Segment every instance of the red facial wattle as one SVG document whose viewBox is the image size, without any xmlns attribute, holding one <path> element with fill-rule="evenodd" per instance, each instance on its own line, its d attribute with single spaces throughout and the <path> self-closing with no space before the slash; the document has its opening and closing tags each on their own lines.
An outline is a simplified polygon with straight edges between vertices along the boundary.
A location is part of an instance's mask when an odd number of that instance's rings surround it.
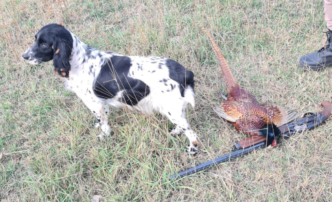
<svg viewBox="0 0 332 202">
<path fill-rule="evenodd" d="M 277 145 L 277 140 L 273 140 L 271 144 L 272 148 L 273 147 Z"/>
</svg>

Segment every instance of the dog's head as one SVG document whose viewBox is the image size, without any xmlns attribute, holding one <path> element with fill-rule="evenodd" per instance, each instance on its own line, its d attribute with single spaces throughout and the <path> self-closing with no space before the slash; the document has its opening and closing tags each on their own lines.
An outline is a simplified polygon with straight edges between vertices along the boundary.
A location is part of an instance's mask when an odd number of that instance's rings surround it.
<svg viewBox="0 0 332 202">
<path fill-rule="evenodd" d="M 35 36 L 35 41 L 33 45 L 24 53 L 23 53 L 22 57 L 27 60 L 30 64 L 35 65 L 52 60 L 53 59 L 54 70 L 58 72 L 61 76 L 65 77 L 69 77 L 70 65 L 69 61 L 73 46 L 73 39 L 71 33 L 61 25 L 57 24 L 49 24 L 40 29 Z"/>
</svg>

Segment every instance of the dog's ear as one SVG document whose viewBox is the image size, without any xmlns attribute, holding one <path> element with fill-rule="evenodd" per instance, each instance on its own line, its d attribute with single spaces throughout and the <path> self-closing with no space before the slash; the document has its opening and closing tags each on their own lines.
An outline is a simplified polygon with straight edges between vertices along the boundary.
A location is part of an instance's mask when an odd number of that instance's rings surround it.
<svg viewBox="0 0 332 202">
<path fill-rule="evenodd" d="M 52 48 L 54 52 L 53 61 L 54 68 L 60 75 L 64 77 L 68 77 L 69 75 L 70 67 L 71 69 L 69 61 L 72 49 L 72 45 L 68 43 L 65 39 L 59 38 L 55 38 Z"/>
</svg>

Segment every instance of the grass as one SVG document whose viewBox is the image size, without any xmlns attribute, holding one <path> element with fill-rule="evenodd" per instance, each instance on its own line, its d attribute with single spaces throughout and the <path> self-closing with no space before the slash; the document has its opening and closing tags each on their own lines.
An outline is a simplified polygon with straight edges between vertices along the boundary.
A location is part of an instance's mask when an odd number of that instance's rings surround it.
<svg viewBox="0 0 332 202">
<path fill-rule="evenodd" d="M 208 39 L 200 29 L 199 24 L 203 25 L 214 37 L 225 56 L 238 83 L 253 94 L 260 102 L 282 105 L 289 109 L 296 109 L 299 113 L 320 111 L 320 101 L 331 100 L 332 68 L 321 72 L 300 72 L 296 66 L 297 57 L 319 49 L 325 41 L 322 2 L 311 1 L 233 0 L 134 1 L 76 0 L 39 1 L 3 0 L 0 4 L 0 188 L 0 201 L 90 201 L 94 195 L 101 195 L 103 201 L 332 201 L 332 152 L 331 121 L 317 129 L 296 135 L 276 148 L 257 151 L 249 155 L 174 182 L 159 182 L 160 179 L 229 152 L 233 144 L 244 137 L 225 121 L 216 116 L 212 108 L 223 100 L 214 91 L 219 90 L 225 91 L 225 84 Z M 200 152 L 196 157 L 188 156 L 185 151 L 187 140 L 184 136 L 172 137 L 167 132 L 171 126 L 166 118 L 159 116 L 147 116 L 136 113 L 127 113 L 122 110 L 113 110 L 109 119 L 113 132 L 112 136 L 102 141 L 95 139 L 100 131 L 92 127 L 94 117 L 76 96 L 66 91 L 57 76 L 53 74 L 52 62 L 30 67 L 20 56 L 33 42 L 35 33 L 44 25 L 54 22 L 61 22 L 84 42 L 99 49 L 130 55 L 150 55 L 170 57 L 176 60 L 195 73 L 196 85 L 196 107 L 187 109 L 187 117 L 192 127 L 199 134 Z"/>
</svg>

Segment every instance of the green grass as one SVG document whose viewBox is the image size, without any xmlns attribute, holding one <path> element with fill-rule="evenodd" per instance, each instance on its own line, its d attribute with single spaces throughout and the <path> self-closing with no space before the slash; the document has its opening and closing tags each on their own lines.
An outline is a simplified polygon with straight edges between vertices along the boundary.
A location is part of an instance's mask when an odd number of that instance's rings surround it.
<svg viewBox="0 0 332 202">
<path fill-rule="evenodd" d="M 314 112 L 321 111 L 320 102 L 326 100 L 331 101 L 332 85 L 332 68 L 321 72 L 302 72 L 297 69 L 296 62 L 301 55 L 317 50 L 323 46 L 325 40 L 322 2 L 310 1 L 213 0 L 153 1 L 149 0 L 135 1 L 76 0 L 72 1 L 61 0 L 49 2 L 32 0 L 26 1 L 3 0 L 0 4 L 0 201 L 90 201 L 94 195 L 101 195 L 103 201 L 332 201 L 332 152 L 331 121 L 317 129 L 296 135 L 276 148 L 257 151 L 247 156 L 219 165 L 208 170 L 173 182 L 158 180 L 229 152 L 234 142 L 245 138 L 229 124 L 217 116 L 211 109 L 222 101 L 216 90 L 226 91 L 219 65 L 208 40 L 198 25 L 203 25 L 213 36 L 226 58 L 234 76 L 240 85 L 253 94 L 260 102 L 278 104 L 302 113 L 310 111 Z M 35 33 L 45 24 L 61 22 L 84 42 L 99 49 L 130 55 L 153 55 L 173 58 L 195 73 L 196 83 L 196 107 L 187 109 L 187 117 L 193 129 L 199 134 L 200 152 L 196 157 L 187 156 L 185 149 L 188 142 L 185 136 L 173 137 L 168 134 L 171 125 L 167 119 L 159 115 L 149 116 L 117 110 L 112 110 L 109 121 L 113 131 L 113 135 L 99 142 L 95 136 L 101 132 L 92 127 L 94 120 L 93 115 L 75 95 L 65 90 L 61 82 L 53 72 L 52 62 L 30 67 L 20 56 L 33 42 Z"/>
</svg>

